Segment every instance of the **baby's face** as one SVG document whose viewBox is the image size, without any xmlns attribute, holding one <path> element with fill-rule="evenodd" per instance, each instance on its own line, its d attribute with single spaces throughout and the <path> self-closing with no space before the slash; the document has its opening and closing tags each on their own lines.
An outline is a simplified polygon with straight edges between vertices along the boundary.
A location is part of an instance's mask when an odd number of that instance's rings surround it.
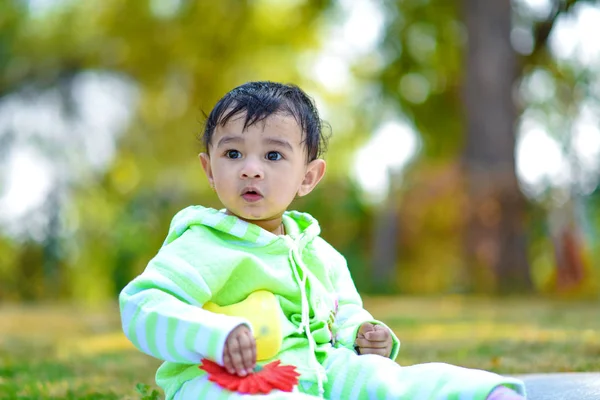
<svg viewBox="0 0 600 400">
<path fill-rule="evenodd" d="M 271 115 L 263 121 L 254 124 L 243 131 L 245 114 L 232 117 L 225 126 L 218 125 L 212 137 L 210 148 L 210 158 L 205 161 L 205 169 L 221 202 L 229 212 L 245 220 L 252 221 L 268 220 L 279 218 L 299 192 L 307 172 L 306 149 L 302 141 L 302 131 L 295 119 L 291 116 L 280 114 Z"/>
</svg>

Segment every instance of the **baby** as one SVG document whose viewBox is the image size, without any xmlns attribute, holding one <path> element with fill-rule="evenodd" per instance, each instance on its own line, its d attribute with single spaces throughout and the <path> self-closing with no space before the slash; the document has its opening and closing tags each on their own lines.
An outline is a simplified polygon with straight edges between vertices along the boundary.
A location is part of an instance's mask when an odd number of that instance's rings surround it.
<svg viewBox="0 0 600 400">
<path fill-rule="evenodd" d="M 520 381 L 488 372 L 432 362 L 403 368 L 394 362 L 400 347 L 399 339 L 384 323 L 376 320 L 364 309 L 343 257 L 321 237 L 319 223 L 309 214 L 286 210 L 295 197 L 308 195 L 325 175 L 326 163 L 320 156 L 325 145 L 321 120 L 312 100 L 299 87 L 270 82 L 250 82 L 233 89 L 218 102 L 208 117 L 203 138 L 206 150 L 199 158 L 211 186 L 224 206 L 223 211 L 194 205 L 175 214 L 163 246 L 141 274 L 125 287 L 119 297 L 123 330 L 132 343 L 143 352 L 165 361 L 157 371 L 156 380 L 168 399 L 234 399 L 247 397 L 353 399 L 524 399 L 524 386 Z M 232 374 L 247 376 L 255 367 L 276 360 L 295 367 L 301 376 L 293 392 L 274 390 L 268 394 L 252 396 L 231 392 L 210 381 L 199 365 L 205 358 L 223 366 Z"/>
</svg>

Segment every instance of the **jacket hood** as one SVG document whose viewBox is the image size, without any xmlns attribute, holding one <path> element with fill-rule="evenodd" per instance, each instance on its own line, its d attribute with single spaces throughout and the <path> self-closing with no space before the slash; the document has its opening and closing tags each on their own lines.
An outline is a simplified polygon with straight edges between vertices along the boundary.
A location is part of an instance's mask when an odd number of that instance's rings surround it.
<svg viewBox="0 0 600 400">
<path fill-rule="evenodd" d="M 241 241 L 241 245 L 256 247 L 264 247 L 282 238 L 254 224 L 245 221 L 234 215 L 228 215 L 224 210 L 218 210 L 201 206 L 191 206 L 182 210 L 175 215 L 171 223 L 168 235 L 164 243 L 168 243 L 180 236 L 190 227 L 196 225 L 203 225 L 231 236 L 236 241 Z M 301 248 L 320 234 L 320 227 L 317 220 L 309 214 L 296 211 L 286 211 L 283 215 L 283 222 L 287 236 L 291 237 Z"/>
</svg>

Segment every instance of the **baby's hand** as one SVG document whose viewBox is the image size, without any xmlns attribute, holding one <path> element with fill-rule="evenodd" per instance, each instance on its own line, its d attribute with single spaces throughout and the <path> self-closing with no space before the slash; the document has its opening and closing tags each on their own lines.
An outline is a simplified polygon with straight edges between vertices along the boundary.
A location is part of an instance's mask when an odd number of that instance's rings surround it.
<svg viewBox="0 0 600 400">
<path fill-rule="evenodd" d="M 243 377 L 251 373 L 256 364 L 256 345 L 255 340 L 249 328 L 245 325 L 240 325 L 233 330 L 229 335 L 226 340 L 223 352 L 223 361 L 225 369 L 231 374 L 236 374 L 241 377 Z"/>
<path fill-rule="evenodd" d="M 355 343 L 357 351 L 359 355 L 370 354 L 376 354 L 385 357 L 389 357 L 393 346 L 392 335 L 387 327 L 380 325 L 376 325 L 366 322 L 360 326 L 360 327 L 357 333 L 357 337 Z"/>
</svg>

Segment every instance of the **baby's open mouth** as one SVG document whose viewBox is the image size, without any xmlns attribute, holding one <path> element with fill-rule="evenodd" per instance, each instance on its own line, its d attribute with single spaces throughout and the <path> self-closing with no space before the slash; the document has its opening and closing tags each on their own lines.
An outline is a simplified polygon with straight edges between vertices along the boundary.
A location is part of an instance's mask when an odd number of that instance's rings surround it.
<svg viewBox="0 0 600 400">
<path fill-rule="evenodd" d="M 242 196 L 246 201 L 250 202 L 254 202 L 259 200 L 263 197 L 261 193 L 257 190 L 251 189 L 247 189 L 249 190 L 244 190 Z"/>
</svg>

